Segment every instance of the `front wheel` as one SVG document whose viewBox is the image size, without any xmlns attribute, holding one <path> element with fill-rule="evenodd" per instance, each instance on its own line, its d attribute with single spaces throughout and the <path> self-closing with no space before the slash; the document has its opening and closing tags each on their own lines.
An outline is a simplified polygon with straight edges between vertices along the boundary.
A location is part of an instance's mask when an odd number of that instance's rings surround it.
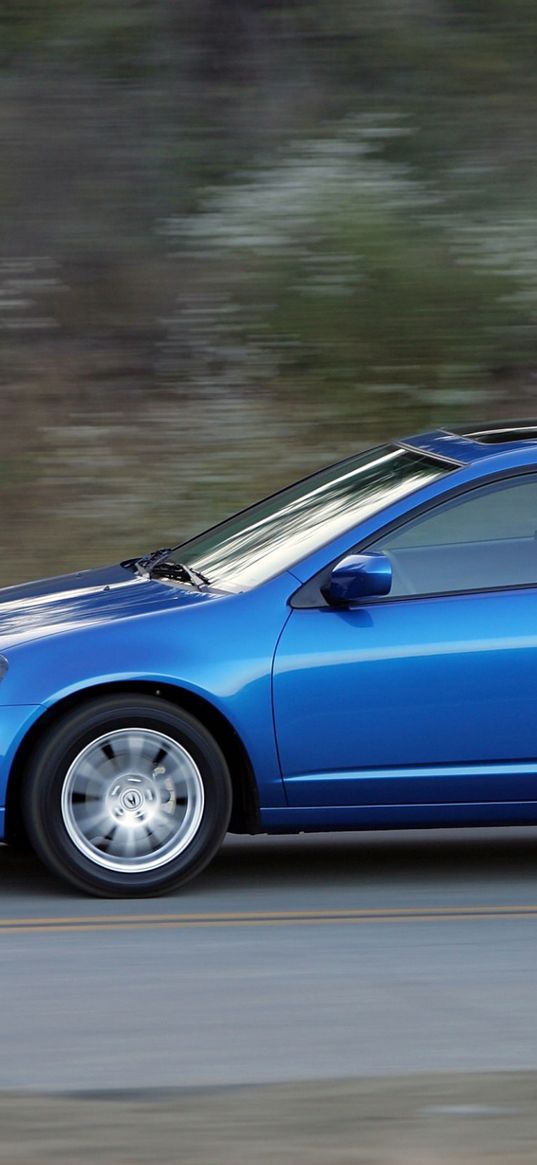
<svg viewBox="0 0 537 1165">
<path fill-rule="evenodd" d="M 23 810 L 27 831 L 37 853 L 51 869 L 89 893 L 112 897 L 154 895 L 165 891 L 193 877 L 209 862 L 223 839 L 230 819 L 232 795 L 229 773 L 222 753 L 206 729 L 189 714 L 158 698 L 123 695 L 91 702 L 54 725 L 42 740 L 31 760 L 23 794 Z"/>
</svg>

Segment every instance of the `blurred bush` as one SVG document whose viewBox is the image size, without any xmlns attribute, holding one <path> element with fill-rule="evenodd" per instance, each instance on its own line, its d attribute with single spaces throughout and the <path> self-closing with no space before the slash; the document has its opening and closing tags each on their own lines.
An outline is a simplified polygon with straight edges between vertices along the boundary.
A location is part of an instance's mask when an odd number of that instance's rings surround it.
<svg viewBox="0 0 537 1165">
<path fill-rule="evenodd" d="M 216 191 L 198 213 L 167 224 L 183 249 L 193 243 L 196 266 L 210 274 L 211 289 L 202 302 L 198 346 L 192 340 L 192 315 L 179 314 L 176 327 L 184 342 L 176 349 L 178 367 L 185 350 L 195 351 L 207 380 L 223 370 L 230 386 L 238 378 L 303 393 L 313 406 L 329 392 L 333 408 L 365 411 L 367 418 L 382 423 L 387 397 L 404 400 L 403 412 L 417 414 L 487 395 L 487 378 L 495 368 L 521 362 L 520 332 L 533 305 L 529 264 L 526 278 L 501 254 L 490 249 L 487 231 L 463 233 L 464 217 L 451 210 L 439 187 L 412 179 L 408 167 L 395 166 L 378 156 L 383 143 L 402 132 L 396 124 L 367 119 L 331 125 L 329 138 L 292 145 L 285 160 L 269 169 L 261 169 L 231 187 Z M 190 378 L 198 378 L 195 360 Z M 527 295 L 519 294 L 524 281 Z"/>
<path fill-rule="evenodd" d="M 3 143 L 0 206 L 4 230 L 0 261 L 0 419 L 5 442 L 0 478 L 3 580 L 121 556 L 185 534 L 307 469 L 384 435 L 469 416 L 535 412 L 537 278 L 535 5 L 532 0 L 228 0 L 50 0 L 6 0 L 0 7 L 0 125 Z"/>
</svg>

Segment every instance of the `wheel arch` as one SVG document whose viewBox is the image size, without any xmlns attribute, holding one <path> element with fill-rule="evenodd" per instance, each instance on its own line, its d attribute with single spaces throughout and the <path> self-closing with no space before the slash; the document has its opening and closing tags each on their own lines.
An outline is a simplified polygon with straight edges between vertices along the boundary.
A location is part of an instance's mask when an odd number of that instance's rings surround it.
<svg viewBox="0 0 537 1165">
<path fill-rule="evenodd" d="M 226 717 L 207 700 L 195 693 L 174 684 L 149 681 L 120 681 L 95 685 L 62 698 L 49 708 L 33 723 L 20 744 L 11 765 L 7 786 L 5 836 L 7 841 L 17 841 L 24 836 L 21 808 L 23 776 L 31 760 L 32 753 L 48 729 L 64 715 L 99 697 L 129 693 L 161 697 L 197 718 L 211 734 L 222 751 L 229 770 L 232 786 L 232 810 L 229 832 L 254 834 L 259 832 L 259 801 L 253 767 L 247 751 L 239 735 Z"/>
</svg>

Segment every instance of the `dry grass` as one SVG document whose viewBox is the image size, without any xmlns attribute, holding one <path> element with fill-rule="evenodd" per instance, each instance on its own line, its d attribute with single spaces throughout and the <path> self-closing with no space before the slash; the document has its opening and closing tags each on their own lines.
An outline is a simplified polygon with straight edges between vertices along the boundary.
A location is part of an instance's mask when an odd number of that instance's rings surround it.
<svg viewBox="0 0 537 1165">
<path fill-rule="evenodd" d="M 0 1096 L 0 1162 L 10 1165 L 85 1165 L 100 1160 L 109 1165 L 317 1165 L 479 1165 L 534 1165 L 537 1159 L 536 1073 L 476 1075 L 450 1074 L 213 1089 L 75 1096 L 9 1095 Z"/>
</svg>

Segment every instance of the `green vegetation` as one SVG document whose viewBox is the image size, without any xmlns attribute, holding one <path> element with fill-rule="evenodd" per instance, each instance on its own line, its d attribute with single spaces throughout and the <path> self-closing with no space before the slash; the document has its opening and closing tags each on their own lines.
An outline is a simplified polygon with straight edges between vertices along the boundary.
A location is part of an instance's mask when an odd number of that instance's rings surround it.
<svg viewBox="0 0 537 1165">
<path fill-rule="evenodd" d="M 85 531 L 93 528 L 103 558 L 116 552 L 118 512 L 129 546 L 186 532 L 259 492 L 383 433 L 478 414 L 532 413 L 537 359 L 537 72 L 534 67 L 537 15 L 534 0 L 198 0 L 5 0 L 0 9 L 0 115 L 4 142 L 0 197 L 4 242 L 0 257 L 0 416 L 12 450 L 19 446 L 25 473 L 2 471 L 0 500 L 14 521 L 4 525 L 4 552 L 19 544 L 21 514 L 27 528 L 25 559 L 14 574 L 96 558 Z"/>
</svg>

